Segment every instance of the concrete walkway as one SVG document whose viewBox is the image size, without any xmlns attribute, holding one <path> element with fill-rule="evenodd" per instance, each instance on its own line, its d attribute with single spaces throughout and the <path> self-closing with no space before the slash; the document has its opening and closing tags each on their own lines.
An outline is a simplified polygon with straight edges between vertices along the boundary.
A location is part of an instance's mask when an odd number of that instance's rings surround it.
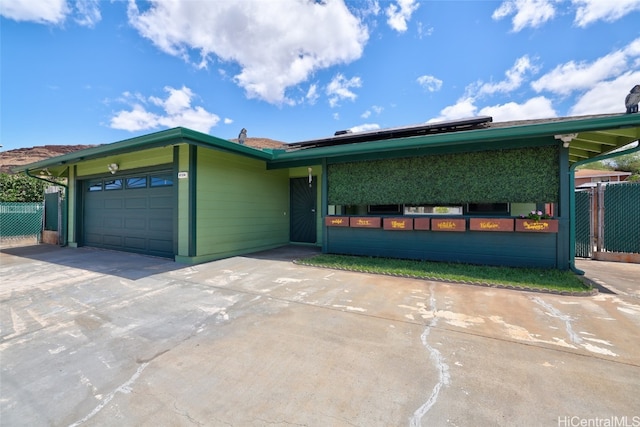
<svg viewBox="0 0 640 427">
<path fill-rule="evenodd" d="M 0 354 L 0 424 L 39 426 L 288 426 L 453 426 L 574 425 L 596 419 L 639 420 L 640 370 L 640 305 L 634 295 L 601 294 L 591 297 L 567 297 L 318 269 L 290 263 L 304 248 L 289 248 L 188 267 L 161 259 L 86 248 L 75 249 L 41 246 L 3 249 L 0 253 Z"/>
</svg>

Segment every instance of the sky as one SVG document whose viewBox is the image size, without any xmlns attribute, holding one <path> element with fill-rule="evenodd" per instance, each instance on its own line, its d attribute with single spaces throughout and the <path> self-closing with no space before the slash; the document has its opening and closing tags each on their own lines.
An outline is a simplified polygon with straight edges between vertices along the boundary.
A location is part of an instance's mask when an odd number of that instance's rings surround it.
<svg viewBox="0 0 640 427">
<path fill-rule="evenodd" d="M 405 0 L 153 0 L 0 0 L 0 143 L 3 150 L 44 145 L 109 143 L 180 126 L 225 139 L 236 138 L 243 127 L 249 137 L 262 137 L 290 143 L 332 136 L 337 130 L 363 131 L 489 115 L 496 122 L 625 112 L 624 99 L 634 85 L 640 84 L 640 0 L 451 0 L 429 1 Z"/>
</svg>

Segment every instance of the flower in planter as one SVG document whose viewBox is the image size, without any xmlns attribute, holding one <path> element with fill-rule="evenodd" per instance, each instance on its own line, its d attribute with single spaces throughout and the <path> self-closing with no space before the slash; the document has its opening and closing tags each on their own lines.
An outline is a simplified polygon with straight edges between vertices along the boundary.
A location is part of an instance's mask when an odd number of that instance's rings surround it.
<svg viewBox="0 0 640 427">
<path fill-rule="evenodd" d="M 538 221 L 546 219 L 550 219 L 553 217 L 541 211 L 536 211 L 534 210 L 525 216 L 526 215 L 521 215 L 522 220 L 523 219 L 530 219 L 536 221 Z"/>
</svg>

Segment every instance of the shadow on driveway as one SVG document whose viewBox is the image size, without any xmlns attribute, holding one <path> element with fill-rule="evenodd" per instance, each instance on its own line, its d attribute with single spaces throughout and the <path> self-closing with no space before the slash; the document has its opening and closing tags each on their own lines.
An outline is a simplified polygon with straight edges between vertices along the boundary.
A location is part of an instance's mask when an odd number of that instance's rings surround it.
<svg viewBox="0 0 640 427">
<path fill-rule="evenodd" d="M 177 263 L 170 259 L 87 247 L 73 248 L 42 244 L 4 248 L 0 249 L 0 253 L 18 257 L 11 259 L 3 259 L 2 263 L 4 268 L 9 268 L 15 273 L 19 273 L 21 269 L 30 269 L 31 263 L 21 263 L 19 258 L 26 258 L 33 261 L 39 261 L 104 274 L 115 276 L 131 280 L 136 280 L 161 273 L 180 270 L 191 266 L 187 264 Z M 315 255 L 320 253 L 320 248 L 312 246 L 287 245 L 279 248 L 242 255 L 245 258 L 280 261 L 291 261 Z"/>
</svg>

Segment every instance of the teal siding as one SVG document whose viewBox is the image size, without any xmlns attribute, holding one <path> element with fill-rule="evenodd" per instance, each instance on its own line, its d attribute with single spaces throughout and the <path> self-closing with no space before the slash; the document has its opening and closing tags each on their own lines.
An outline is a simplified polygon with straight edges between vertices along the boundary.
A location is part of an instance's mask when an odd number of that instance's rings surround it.
<svg viewBox="0 0 640 427">
<path fill-rule="evenodd" d="M 476 231 L 456 232 L 424 231 L 388 231 L 381 229 L 327 227 L 326 253 L 342 254 L 449 262 L 520 267 L 556 268 L 556 253 L 557 233 L 480 232 Z"/>
</svg>

